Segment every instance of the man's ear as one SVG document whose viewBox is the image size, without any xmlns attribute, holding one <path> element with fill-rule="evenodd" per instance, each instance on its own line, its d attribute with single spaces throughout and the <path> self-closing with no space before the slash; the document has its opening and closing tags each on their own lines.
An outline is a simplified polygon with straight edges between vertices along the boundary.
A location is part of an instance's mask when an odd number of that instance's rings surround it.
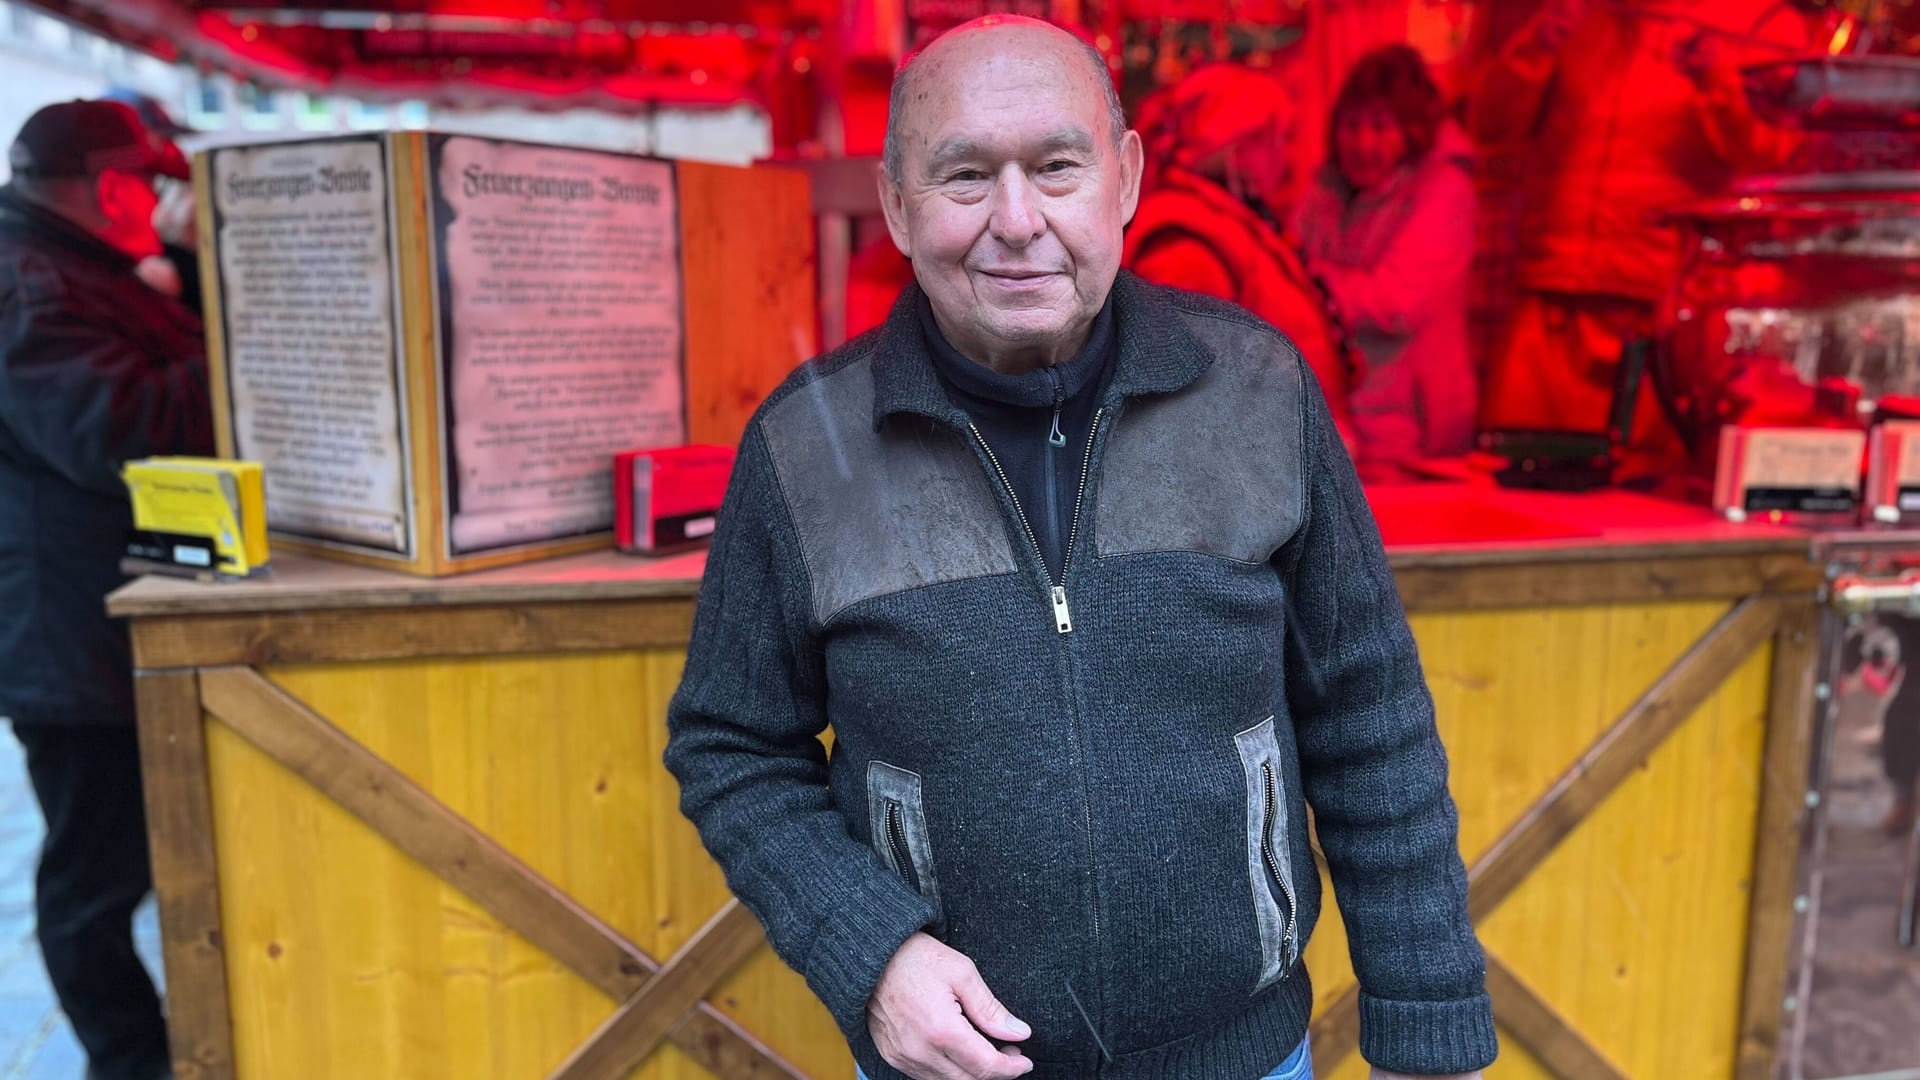
<svg viewBox="0 0 1920 1080">
<path fill-rule="evenodd" d="M 134 194 L 129 185 L 145 185 L 145 181 L 117 170 L 108 169 L 100 173 L 93 184 L 93 194 L 97 209 L 110 219 L 119 220 L 121 213 L 134 203 Z"/>
<path fill-rule="evenodd" d="M 911 260 L 911 243 L 907 220 L 907 213 L 902 188 L 890 179 L 884 167 L 876 167 L 875 174 L 878 194 L 891 238 L 901 254 Z"/>
<path fill-rule="evenodd" d="M 94 207 L 100 213 L 108 217 L 112 217 L 117 204 L 122 197 L 119 186 L 120 174 L 112 170 L 105 170 L 98 174 L 91 185 Z"/>
<path fill-rule="evenodd" d="M 1136 211 L 1141 194 L 1144 168 L 1144 153 L 1141 139 L 1137 131 L 1129 130 L 1123 136 L 1119 149 L 1119 160 L 1122 184 L 1122 214 L 1123 224 L 1130 223 Z"/>
</svg>

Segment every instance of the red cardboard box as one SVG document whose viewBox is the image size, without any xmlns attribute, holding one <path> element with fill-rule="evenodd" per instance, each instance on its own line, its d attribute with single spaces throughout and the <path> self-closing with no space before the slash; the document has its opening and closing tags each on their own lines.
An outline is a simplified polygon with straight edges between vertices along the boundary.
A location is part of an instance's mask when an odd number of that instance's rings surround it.
<svg viewBox="0 0 1920 1080">
<path fill-rule="evenodd" d="M 1901 524 L 1920 520 L 1920 420 L 1888 420 L 1874 427 L 1870 440 L 1867 503 L 1873 520 L 1884 524 Z"/>
<path fill-rule="evenodd" d="M 678 447 L 625 451 L 614 455 L 615 535 L 618 549 L 631 553 L 656 554 L 699 544 L 711 537 L 737 452 L 728 446 L 691 445 Z"/>
</svg>

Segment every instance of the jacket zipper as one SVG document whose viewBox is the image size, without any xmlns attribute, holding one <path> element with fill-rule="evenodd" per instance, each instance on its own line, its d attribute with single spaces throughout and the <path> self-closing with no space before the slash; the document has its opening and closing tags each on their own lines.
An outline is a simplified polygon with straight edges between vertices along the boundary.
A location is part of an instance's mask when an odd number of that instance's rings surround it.
<svg viewBox="0 0 1920 1080">
<path fill-rule="evenodd" d="M 1264 779 L 1265 811 L 1261 841 L 1261 848 L 1267 869 L 1287 903 L 1287 911 L 1282 940 L 1283 962 L 1290 963 L 1296 929 L 1297 903 L 1281 867 L 1272 839 L 1273 826 L 1279 805 L 1279 792 L 1273 766 L 1270 762 L 1261 764 Z"/>
<path fill-rule="evenodd" d="M 1057 632 L 1064 634 L 1072 632 L 1071 614 L 1065 584 L 1080 525 L 1093 453 L 1093 443 L 1098 434 L 1105 406 L 1094 413 L 1065 548 L 1063 552 L 1060 572 L 1057 580 L 1049 582 L 1049 602 Z M 1017 517 L 1044 569 L 1044 554 L 1034 529 L 1021 504 L 1016 492 L 999 460 L 975 424 L 969 423 L 969 428 L 1007 492 L 1016 512 Z"/>
<path fill-rule="evenodd" d="M 1102 406 L 1093 415 L 1070 527 L 1057 581 L 1049 581 L 1049 601 L 1057 632 L 1064 635 L 1073 630 L 1065 584 L 1077 539 L 1094 452 L 1106 407 Z M 1093 849 L 1092 815 L 1090 794 L 1083 778 L 1080 789 L 1088 847 L 1089 886 L 1092 892 L 1090 910 L 1090 929 L 1096 955 L 1103 953 L 1096 854 Z M 1000 462 L 975 424 L 969 423 L 969 428 L 1006 491 L 1044 576 L 1046 572 L 1044 554 L 1012 484 Z M 1071 733 L 1075 742 L 1075 753 L 1084 769 L 1084 753 L 1079 749 L 1078 718 Z M 1065 660 L 1071 670 L 1071 653 L 1069 649 Z M 1099 1041 L 1097 1024 L 1094 1037 Z"/>
<path fill-rule="evenodd" d="M 1047 530 L 1050 538 L 1057 546 L 1062 539 L 1058 533 L 1059 494 L 1057 490 L 1057 456 L 1067 443 L 1059 425 L 1064 399 L 1064 388 L 1054 370 L 1048 367 L 1045 371 L 1053 390 L 1054 403 L 1051 426 L 1046 440 L 1047 444 L 1042 451 L 1044 467 L 1045 517 L 1042 524 Z"/>
<path fill-rule="evenodd" d="M 1083 459 L 1083 466 L 1078 488 L 1066 546 L 1062 556 L 1061 585 L 1064 586 L 1080 524 L 1086 489 L 1090 474 L 1094 438 L 1097 436 L 1105 407 L 1096 410 L 1092 419 L 1087 451 Z M 1063 586 L 1060 592 L 1059 602 L 1064 610 L 1065 594 Z"/>
<path fill-rule="evenodd" d="M 892 851 L 898 872 L 906 882 L 916 893 L 920 892 L 917 870 L 913 865 L 902 822 L 901 803 L 889 800 L 886 806 L 885 826 L 887 833 L 887 841 Z"/>
<path fill-rule="evenodd" d="M 1048 442 L 1051 447 L 1057 449 L 1065 447 L 1067 440 L 1060 427 L 1061 415 L 1065 397 L 1065 388 L 1052 368 L 1046 368 L 1046 372 L 1053 389 L 1054 399 Z"/>
</svg>

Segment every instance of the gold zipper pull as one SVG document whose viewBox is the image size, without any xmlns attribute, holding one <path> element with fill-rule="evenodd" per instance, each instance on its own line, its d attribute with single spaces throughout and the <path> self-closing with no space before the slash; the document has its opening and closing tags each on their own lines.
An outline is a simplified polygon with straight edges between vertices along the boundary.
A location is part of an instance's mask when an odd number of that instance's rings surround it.
<svg viewBox="0 0 1920 1080">
<path fill-rule="evenodd" d="M 1072 629 L 1071 619 L 1066 590 L 1063 586 L 1054 586 L 1051 590 L 1051 599 L 1053 612 L 1058 632 L 1062 634 L 1070 633 Z"/>
</svg>

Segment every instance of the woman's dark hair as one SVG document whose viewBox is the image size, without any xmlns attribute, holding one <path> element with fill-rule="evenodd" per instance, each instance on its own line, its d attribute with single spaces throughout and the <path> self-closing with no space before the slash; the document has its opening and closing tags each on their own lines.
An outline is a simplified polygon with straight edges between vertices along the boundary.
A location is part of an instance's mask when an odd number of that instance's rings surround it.
<svg viewBox="0 0 1920 1080">
<path fill-rule="evenodd" d="M 1444 99 L 1422 56 L 1411 46 L 1396 43 L 1379 47 L 1362 55 L 1347 75 L 1336 99 L 1328 129 L 1328 161 L 1337 161 L 1334 139 L 1341 117 L 1349 111 L 1376 103 L 1385 105 L 1399 123 L 1407 145 L 1407 160 L 1418 160 L 1431 150 L 1446 112 Z"/>
</svg>

